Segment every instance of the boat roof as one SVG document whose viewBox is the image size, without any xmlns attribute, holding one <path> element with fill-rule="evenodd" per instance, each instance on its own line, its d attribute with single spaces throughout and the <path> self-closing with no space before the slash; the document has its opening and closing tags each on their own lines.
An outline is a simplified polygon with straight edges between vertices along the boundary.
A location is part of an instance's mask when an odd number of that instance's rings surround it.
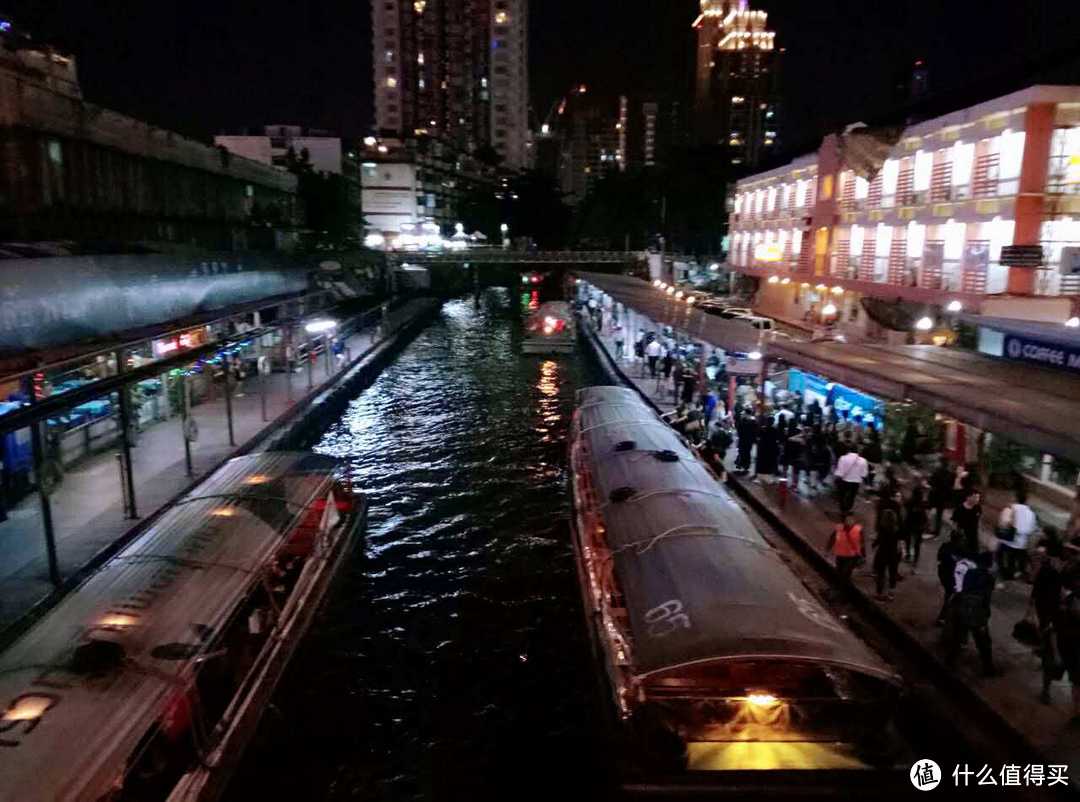
<svg viewBox="0 0 1080 802">
<path fill-rule="evenodd" d="M 587 446 L 591 475 L 629 616 L 636 673 L 641 677 L 686 665 L 729 659 L 762 657 L 828 663 L 893 681 L 896 674 L 817 601 L 771 547 L 744 511 L 683 440 L 631 389 L 598 386 L 580 391 L 574 436 Z M 690 626 L 668 630 L 654 626 L 659 610 L 672 610 L 677 603 Z"/>
<path fill-rule="evenodd" d="M 330 491 L 340 463 L 335 458 L 307 453 L 273 452 L 232 459 L 166 511 L 148 529 L 63 600 L 0 657 L 0 703 L 7 708 L 0 721 L 0 771 L 0 802 L 99 800 L 125 771 L 127 760 L 176 695 L 189 683 L 201 657 L 260 579 L 261 569 L 274 557 L 306 507 Z M 95 673 L 75 673 L 75 648 L 92 640 L 117 643 L 123 647 L 123 660 Z"/>
<path fill-rule="evenodd" d="M 563 301 L 550 301 L 540 304 L 536 310 L 530 316 L 536 318 L 551 317 L 561 319 L 568 322 L 572 320 L 572 311 L 569 304 Z"/>
</svg>

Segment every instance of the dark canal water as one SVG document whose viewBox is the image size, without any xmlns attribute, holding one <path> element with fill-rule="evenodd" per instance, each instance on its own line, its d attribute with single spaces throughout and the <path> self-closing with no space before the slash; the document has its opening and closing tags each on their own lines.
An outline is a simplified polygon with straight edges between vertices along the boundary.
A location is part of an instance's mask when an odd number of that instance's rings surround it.
<svg viewBox="0 0 1080 802">
<path fill-rule="evenodd" d="M 447 302 L 440 317 L 335 421 L 330 422 L 314 450 L 347 459 L 355 482 L 371 501 L 368 535 L 323 619 L 298 654 L 253 747 L 227 795 L 228 800 L 469 800 L 580 797 L 597 772 L 598 692 L 584 629 L 569 537 L 566 438 L 576 389 L 595 380 L 584 357 L 527 357 L 520 354 L 521 314 L 508 291 L 495 289 L 480 298 Z"/>
</svg>

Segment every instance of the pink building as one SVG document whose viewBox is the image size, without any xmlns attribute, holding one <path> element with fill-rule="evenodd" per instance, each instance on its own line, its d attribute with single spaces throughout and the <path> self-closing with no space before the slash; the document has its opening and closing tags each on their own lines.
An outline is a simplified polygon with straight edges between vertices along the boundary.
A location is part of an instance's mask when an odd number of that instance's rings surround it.
<svg viewBox="0 0 1080 802">
<path fill-rule="evenodd" d="M 891 336 L 866 317 L 859 302 L 864 296 L 910 304 L 934 318 L 942 312 L 964 312 L 1062 323 L 1076 315 L 1080 292 L 1080 86 L 1036 86 L 906 128 L 870 181 L 853 171 L 843 136 L 827 135 L 817 152 L 798 158 L 786 166 L 744 178 L 737 184 L 730 224 L 730 262 L 738 272 L 762 279 L 755 308 L 764 313 L 817 325 L 833 322 L 850 332 L 874 338 Z M 1037 246 L 1009 250 L 1006 246 Z"/>
</svg>

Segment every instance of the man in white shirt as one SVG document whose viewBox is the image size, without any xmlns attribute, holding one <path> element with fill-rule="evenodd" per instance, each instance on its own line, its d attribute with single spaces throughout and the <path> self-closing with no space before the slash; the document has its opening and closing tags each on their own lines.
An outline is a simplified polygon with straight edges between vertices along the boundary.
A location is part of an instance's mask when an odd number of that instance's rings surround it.
<svg viewBox="0 0 1080 802">
<path fill-rule="evenodd" d="M 657 371 L 657 363 L 663 351 L 662 347 L 658 340 L 655 338 L 646 345 L 645 352 L 651 376 L 655 379 Z"/>
<path fill-rule="evenodd" d="M 837 481 L 837 487 L 838 501 L 841 512 L 845 514 L 852 511 L 859 488 L 865 479 L 869 469 L 868 462 L 852 448 L 840 457 L 834 471 L 834 476 Z"/>
<path fill-rule="evenodd" d="M 1016 502 L 1003 509 L 999 518 L 996 534 L 998 539 L 997 557 L 999 576 L 1004 580 L 1012 580 L 1016 574 L 1023 575 L 1026 569 L 1028 555 L 1027 550 L 1029 539 L 1038 526 L 1035 514 L 1026 503 L 1027 494 L 1025 489 L 1021 488 L 1016 493 Z"/>
</svg>

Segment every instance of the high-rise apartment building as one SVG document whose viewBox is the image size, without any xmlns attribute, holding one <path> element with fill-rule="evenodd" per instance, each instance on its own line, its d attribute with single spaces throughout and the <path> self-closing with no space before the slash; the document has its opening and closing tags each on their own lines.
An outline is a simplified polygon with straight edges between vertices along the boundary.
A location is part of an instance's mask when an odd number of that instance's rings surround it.
<svg viewBox="0 0 1080 802">
<path fill-rule="evenodd" d="M 693 25 L 697 32 L 697 57 L 695 97 L 695 136 L 700 145 L 725 145 L 732 164 L 754 165 L 770 152 L 778 149 L 779 133 L 779 113 L 778 86 L 781 49 L 775 47 L 775 32 L 767 30 L 767 13 L 750 9 L 747 0 L 701 0 L 701 13 Z"/>
<path fill-rule="evenodd" d="M 375 87 L 376 128 L 381 136 L 404 139 L 424 134 L 434 136 L 472 152 L 491 145 L 508 168 L 524 168 L 528 153 L 528 52 L 527 29 L 528 0 L 373 0 L 373 56 Z"/>
</svg>

